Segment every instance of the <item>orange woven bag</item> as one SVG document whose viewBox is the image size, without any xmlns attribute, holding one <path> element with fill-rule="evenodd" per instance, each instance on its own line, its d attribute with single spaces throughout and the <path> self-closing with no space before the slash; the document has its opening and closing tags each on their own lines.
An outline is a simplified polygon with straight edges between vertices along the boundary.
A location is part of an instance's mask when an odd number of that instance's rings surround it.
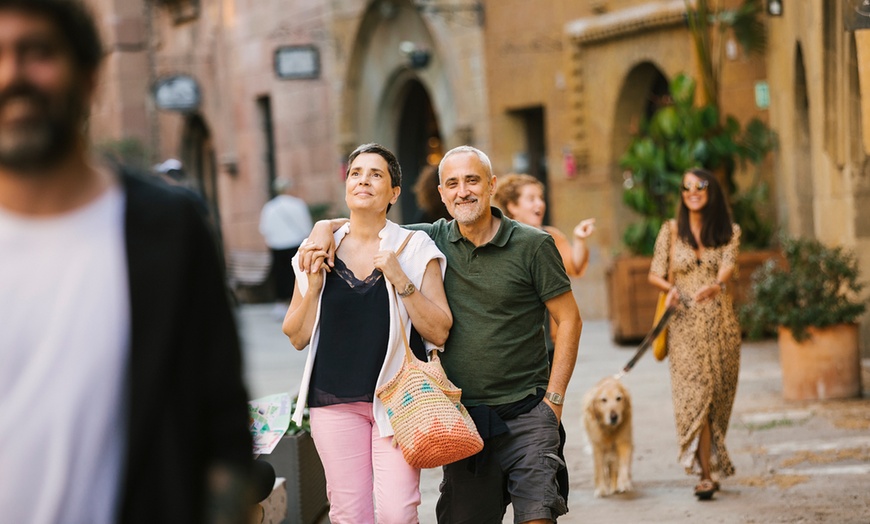
<svg viewBox="0 0 870 524">
<path fill-rule="evenodd" d="M 430 468 L 442 466 L 471 456 L 482 450 L 483 442 L 472 419 L 461 402 L 461 390 L 449 380 L 435 351 L 429 362 L 420 361 L 412 353 L 406 336 L 404 323 L 399 315 L 405 350 L 405 359 L 399 372 L 389 381 L 376 390 L 376 395 L 384 404 L 398 444 L 407 463 L 418 468 Z"/>
</svg>

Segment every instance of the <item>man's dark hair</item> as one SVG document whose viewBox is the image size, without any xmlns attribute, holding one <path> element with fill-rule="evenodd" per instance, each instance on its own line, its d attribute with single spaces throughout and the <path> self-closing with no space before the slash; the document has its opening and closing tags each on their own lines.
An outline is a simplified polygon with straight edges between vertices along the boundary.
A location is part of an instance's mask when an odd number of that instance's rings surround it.
<svg viewBox="0 0 870 524">
<path fill-rule="evenodd" d="M 14 9 L 47 17 L 51 20 L 66 40 L 78 65 L 85 71 L 92 72 L 98 68 L 103 56 L 103 46 L 95 20 L 89 8 L 80 0 L 0 0 L 0 10 L 9 9 Z"/>
</svg>

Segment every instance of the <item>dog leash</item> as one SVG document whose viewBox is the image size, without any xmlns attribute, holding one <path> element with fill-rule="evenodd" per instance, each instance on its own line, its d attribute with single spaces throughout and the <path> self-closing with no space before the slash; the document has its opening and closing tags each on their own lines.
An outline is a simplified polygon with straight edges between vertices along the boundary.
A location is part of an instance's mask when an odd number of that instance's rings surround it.
<svg viewBox="0 0 870 524">
<path fill-rule="evenodd" d="M 623 368 L 623 369 L 614 375 L 614 378 L 618 380 L 625 376 L 630 371 L 652 344 L 653 341 L 661 334 L 676 311 L 677 306 L 669 306 L 665 311 L 659 321 L 645 337 L 634 355 Z"/>
</svg>

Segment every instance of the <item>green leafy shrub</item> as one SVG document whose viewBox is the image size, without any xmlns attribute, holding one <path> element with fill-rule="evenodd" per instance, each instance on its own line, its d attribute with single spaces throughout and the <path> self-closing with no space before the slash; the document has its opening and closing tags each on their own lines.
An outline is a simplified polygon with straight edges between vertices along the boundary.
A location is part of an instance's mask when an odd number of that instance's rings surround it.
<svg viewBox="0 0 870 524">
<path fill-rule="evenodd" d="M 860 294 L 865 284 L 858 281 L 859 274 L 856 256 L 842 247 L 828 247 L 816 240 L 800 238 L 794 239 L 784 238 L 781 246 L 788 267 L 781 267 L 773 260 L 768 261 L 753 273 L 749 302 L 740 309 L 741 324 L 748 330 L 750 338 L 773 332 L 779 325 L 791 331 L 796 341 L 806 340 L 809 336 L 807 328 L 812 327 L 822 328 L 839 324 L 856 322 L 866 309 L 866 299 L 861 299 Z"/>
<path fill-rule="evenodd" d="M 692 78 L 682 74 L 674 78 L 669 86 L 671 103 L 655 111 L 651 118 L 643 122 L 620 160 L 620 165 L 632 174 L 626 182 L 622 198 L 625 204 L 640 215 L 641 219 L 628 226 L 622 239 L 631 252 L 642 255 L 652 255 L 656 237 L 663 222 L 673 217 L 680 197 L 680 187 L 683 175 L 688 169 L 699 166 L 724 175 L 724 189 L 731 199 L 734 219 L 743 229 L 743 243 L 745 247 L 764 248 L 770 245 L 772 226 L 758 210 L 766 197 L 764 186 L 756 183 L 746 192 L 737 194 L 732 178 L 737 165 L 760 164 L 768 152 L 775 147 L 775 135 L 765 124 L 755 118 L 749 122 L 744 131 L 736 119 L 728 115 L 721 125 L 719 111 L 715 105 L 695 106 L 696 83 Z"/>
</svg>

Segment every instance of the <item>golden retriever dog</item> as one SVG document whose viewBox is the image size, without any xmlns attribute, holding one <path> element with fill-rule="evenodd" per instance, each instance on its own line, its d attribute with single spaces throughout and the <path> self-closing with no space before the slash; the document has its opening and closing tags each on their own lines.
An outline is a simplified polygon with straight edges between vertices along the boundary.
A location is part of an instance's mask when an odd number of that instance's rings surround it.
<svg viewBox="0 0 870 524">
<path fill-rule="evenodd" d="M 629 392 L 617 378 L 606 377 L 584 395 L 583 404 L 583 420 L 593 452 L 594 466 L 594 495 L 598 497 L 627 492 L 632 489 L 631 466 L 633 450 L 631 404 Z"/>
</svg>

